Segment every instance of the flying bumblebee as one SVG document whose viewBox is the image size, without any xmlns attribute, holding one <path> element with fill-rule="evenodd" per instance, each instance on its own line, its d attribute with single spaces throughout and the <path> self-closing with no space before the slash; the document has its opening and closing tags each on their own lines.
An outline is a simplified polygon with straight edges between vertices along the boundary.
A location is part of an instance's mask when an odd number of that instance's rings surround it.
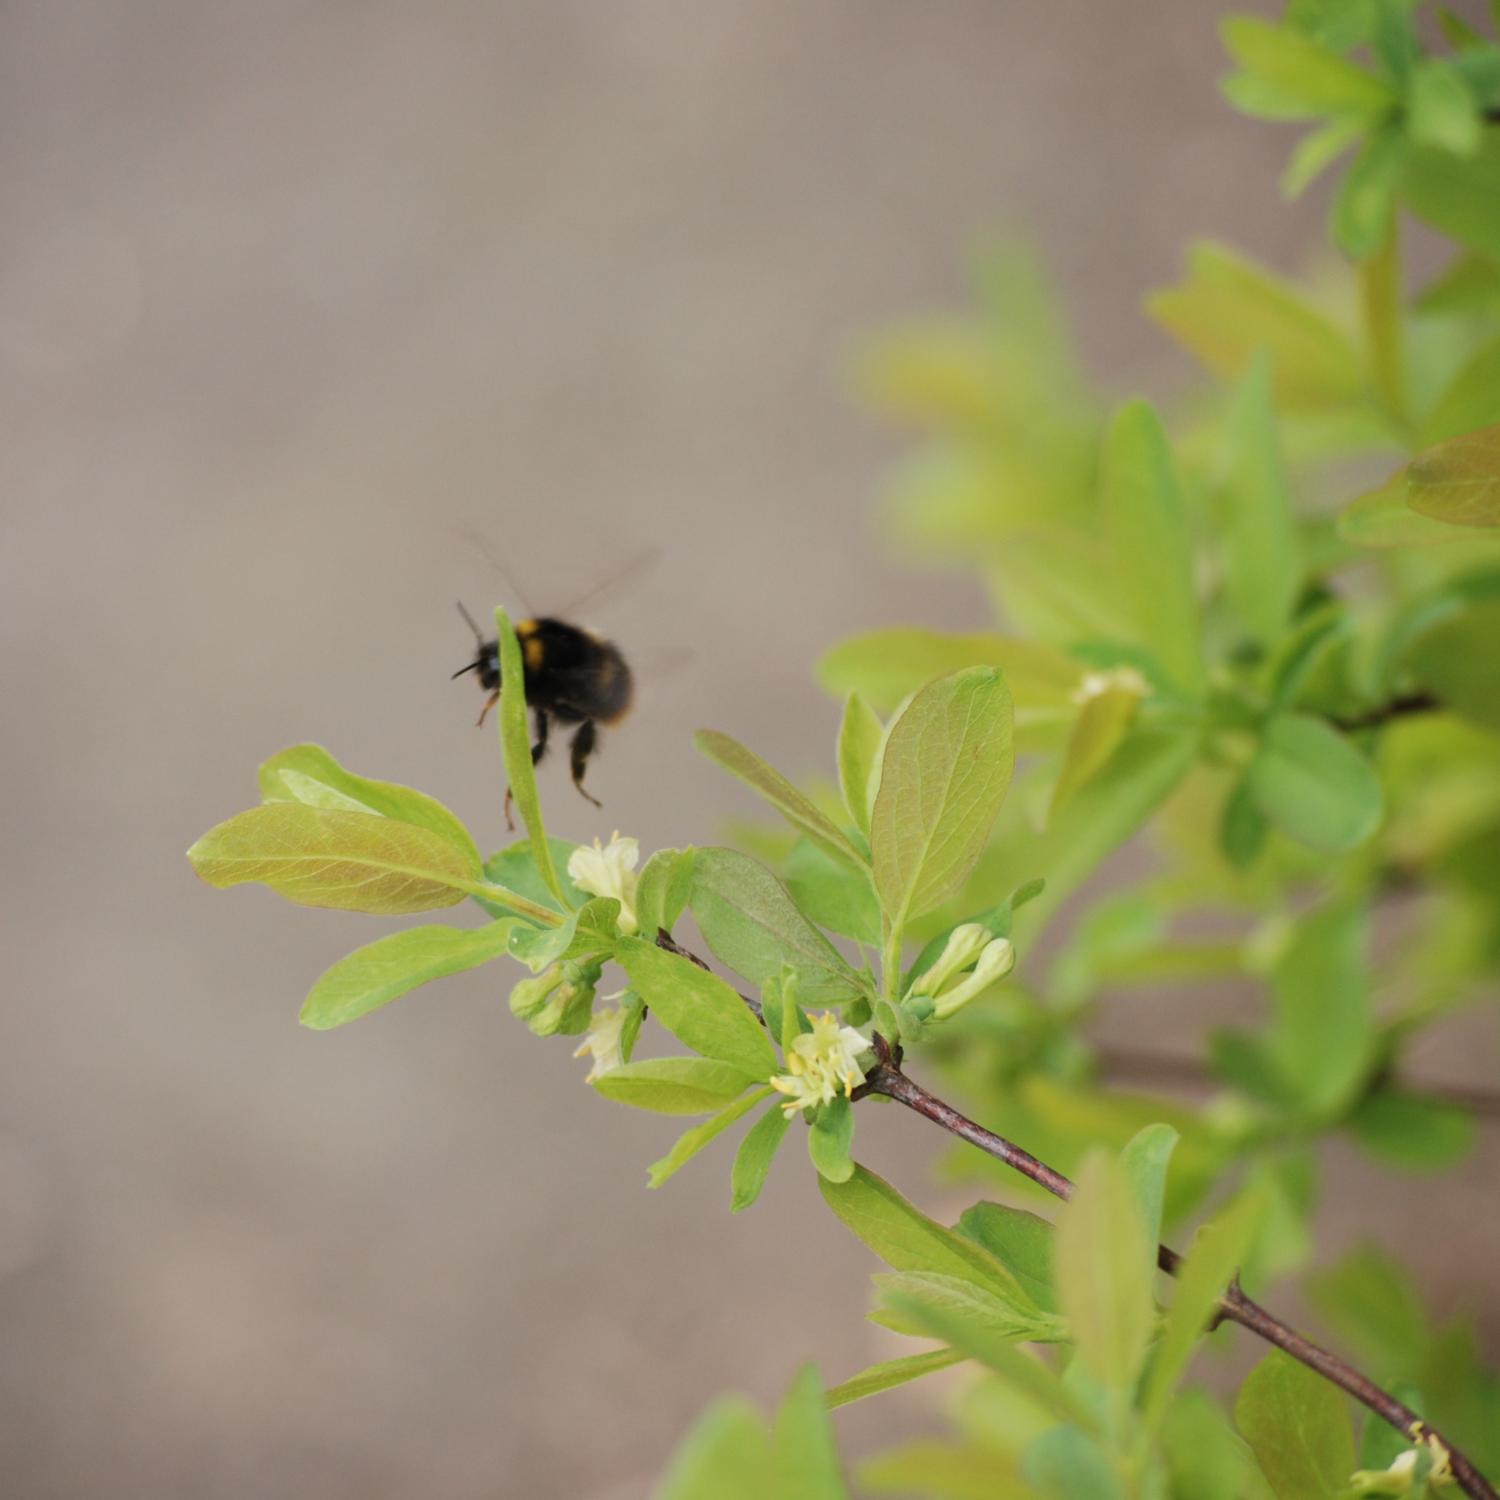
<svg viewBox="0 0 1500 1500">
<path fill-rule="evenodd" d="M 579 793 L 596 806 L 603 805 L 583 786 L 588 759 L 598 746 L 598 726 L 619 723 L 631 707 L 634 685 L 631 671 L 616 645 L 586 629 L 552 617 L 517 620 L 515 630 L 523 655 L 525 697 L 533 713 L 536 738 L 531 751 L 533 764 L 539 763 L 547 751 L 552 723 L 578 726 L 569 743 L 571 778 Z M 502 686 L 497 639 L 487 639 L 462 603 L 459 610 L 475 634 L 477 656 L 452 675 L 456 678 L 473 671 L 487 696 L 477 722 L 481 725 L 498 699 Z"/>
</svg>

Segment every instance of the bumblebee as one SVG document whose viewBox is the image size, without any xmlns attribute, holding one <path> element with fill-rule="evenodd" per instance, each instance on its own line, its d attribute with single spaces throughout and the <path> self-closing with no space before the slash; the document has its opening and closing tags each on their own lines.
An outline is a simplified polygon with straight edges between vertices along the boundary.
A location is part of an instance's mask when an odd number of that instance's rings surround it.
<svg viewBox="0 0 1500 1500">
<path fill-rule="evenodd" d="M 619 723 L 631 707 L 634 685 L 631 671 L 617 646 L 589 630 L 552 617 L 519 620 L 514 627 L 523 656 L 525 697 L 533 712 L 536 738 L 531 750 L 533 764 L 539 763 L 547 752 L 552 723 L 577 726 L 568 745 L 572 780 L 579 793 L 596 806 L 603 805 L 583 786 L 587 764 L 598 745 L 598 726 Z M 477 656 L 452 675 L 456 678 L 473 671 L 487 696 L 477 722 L 480 726 L 498 699 L 502 686 L 497 639 L 487 639 L 461 603 L 459 609 L 475 634 Z"/>
</svg>

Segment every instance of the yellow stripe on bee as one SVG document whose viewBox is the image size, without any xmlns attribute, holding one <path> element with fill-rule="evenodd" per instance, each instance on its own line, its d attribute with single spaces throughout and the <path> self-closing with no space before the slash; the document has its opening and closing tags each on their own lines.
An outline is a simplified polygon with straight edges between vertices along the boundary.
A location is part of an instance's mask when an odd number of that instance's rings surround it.
<svg viewBox="0 0 1500 1500">
<path fill-rule="evenodd" d="M 542 665 L 544 651 L 543 644 L 537 633 L 537 626 L 534 620 L 527 619 L 517 622 L 515 629 L 518 640 L 522 647 L 524 663 L 527 669 L 532 672 L 539 671 Z"/>
</svg>

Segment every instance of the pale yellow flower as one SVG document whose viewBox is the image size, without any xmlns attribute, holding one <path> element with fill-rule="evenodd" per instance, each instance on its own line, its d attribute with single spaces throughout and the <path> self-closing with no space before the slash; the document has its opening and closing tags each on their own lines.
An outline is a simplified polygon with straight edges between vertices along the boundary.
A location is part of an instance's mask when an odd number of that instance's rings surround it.
<svg viewBox="0 0 1500 1500">
<path fill-rule="evenodd" d="M 595 1010 L 583 1040 L 573 1055 L 577 1057 L 591 1055 L 592 1063 L 585 1081 L 590 1083 L 623 1064 L 622 1035 L 627 1012 L 622 1005 L 602 1005 Z"/>
<path fill-rule="evenodd" d="M 831 1011 L 810 1018 L 812 1030 L 796 1037 L 785 1058 L 789 1072 L 769 1079 L 772 1087 L 788 1096 L 781 1108 L 788 1117 L 800 1110 L 831 1102 L 841 1090 L 847 1097 L 865 1080 L 859 1059 L 870 1050 L 870 1045 L 857 1029 L 841 1024 L 836 1014 Z"/>
<path fill-rule="evenodd" d="M 1107 670 L 1087 673 L 1071 695 L 1073 702 L 1082 705 L 1093 699 L 1113 691 L 1128 692 L 1142 698 L 1148 696 L 1150 691 L 1149 683 L 1136 668 L 1128 666 L 1117 666 Z"/>
<path fill-rule="evenodd" d="M 602 846 L 596 836 L 592 848 L 580 845 L 569 858 L 567 870 L 575 885 L 590 895 L 615 899 L 620 903 L 619 926 L 622 933 L 629 934 L 636 932 L 637 922 L 634 902 L 639 878 L 634 870 L 640 856 L 637 839 L 621 837 L 616 830 L 607 846 Z"/>
</svg>

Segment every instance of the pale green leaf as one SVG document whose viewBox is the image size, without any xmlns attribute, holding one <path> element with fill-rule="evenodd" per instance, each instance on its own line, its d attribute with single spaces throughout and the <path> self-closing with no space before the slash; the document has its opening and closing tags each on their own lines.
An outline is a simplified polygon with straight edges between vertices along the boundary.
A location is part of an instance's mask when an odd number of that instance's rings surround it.
<svg viewBox="0 0 1500 1500">
<path fill-rule="evenodd" d="M 869 1367 L 829 1390 L 826 1399 L 831 1410 L 889 1390 L 962 1362 L 964 1356 L 955 1349 L 943 1348 L 879 1363 Z"/>
<path fill-rule="evenodd" d="M 1103 523 L 1111 547 L 1113 567 L 1139 641 L 1148 646 L 1176 686 L 1194 695 L 1202 691 L 1205 679 L 1199 640 L 1199 620 L 1193 585 L 1191 548 L 1183 502 L 1167 437 L 1153 408 L 1138 400 L 1123 407 L 1113 421 L 1104 447 L 1101 498 Z"/>
<path fill-rule="evenodd" d="M 1135 1195 L 1122 1166 L 1105 1152 L 1095 1149 L 1085 1159 L 1077 1177 L 1074 1195 L 1058 1217 L 1055 1239 L 1055 1276 L 1059 1301 L 1085 1368 L 1106 1386 L 1118 1392 L 1129 1392 L 1142 1364 L 1153 1325 L 1152 1283 L 1155 1263 L 1154 1248 L 1147 1254 L 1145 1233 Z"/>
<path fill-rule="evenodd" d="M 755 1408 L 744 1397 L 720 1397 L 675 1449 L 661 1483 L 653 1493 L 653 1500 L 764 1500 L 777 1493 L 778 1477 L 767 1430 Z"/>
<path fill-rule="evenodd" d="M 929 1272 L 957 1278 L 986 1287 L 996 1295 L 1019 1306 L 1029 1302 L 1015 1277 L 985 1249 L 923 1215 L 881 1178 L 858 1165 L 848 1181 L 835 1184 L 824 1179 L 819 1184 L 826 1201 L 848 1228 L 894 1270 L 904 1272 Z"/>
<path fill-rule="evenodd" d="M 845 1182 L 853 1175 L 854 1164 L 850 1155 L 854 1130 L 854 1113 L 849 1099 L 841 1096 L 819 1107 L 808 1133 L 809 1156 L 814 1167 L 821 1177 L 835 1183 Z"/>
<path fill-rule="evenodd" d="M 837 751 L 840 786 L 846 809 L 857 828 L 868 837 L 871 809 L 875 792 L 877 767 L 884 739 L 884 725 L 856 690 L 847 696 L 839 733 Z"/>
<path fill-rule="evenodd" d="M 370 813 L 310 807 L 299 802 L 274 802 L 244 812 L 209 830 L 187 853 L 196 873 L 209 884 L 221 888 L 247 882 L 264 883 L 295 904 L 382 914 L 413 913 L 451 905 L 483 887 L 477 852 L 467 852 L 429 829 Z"/>
<path fill-rule="evenodd" d="M 1178 1273 L 1162 1334 L 1144 1384 L 1143 1409 L 1147 1422 L 1153 1426 L 1160 1422 L 1194 1351 L 1264 1219 L 1267 1204 L 1261 1195 L 1247 1192 L 1199 1231 Z"/>
<path fill-rule="evenodd" d="M 740 996 L 720 978 L 640 937 L 625 937 L 615 947 L 615 957 L 656 1020 L 686 1046 L 704 1056 L 736 1067 L 750 1080 L 763 1080 L 777 1069 L 777 1057 L 770 1040 Z"/>
<path fill-rule="evenodd" d="M 1410 1172 L 1435 1173 L 1451 1169 L 1466 1157 L 1474 1146 L 1477 1133 L 1475 1117 L 1463 1107 L 1435 1097 L 1383 1088 L 1365 1096 L 1347 1118 L 1348 1128 L 1361 1145 L 1384 1163 Z"/>
<path fill-rule="evenodd" d="M 1423 443 L 1434 445 L 1500 422 L 1500 338 L 1495 338 L 1480 346 L 1458 370 L 1440 395 L 1423 424 Z"/>
<path fill-rule="evenodd" d="M 1342 852 L 1358 846 L 1373 833 L 1383 817 L 1383 796 L 1379 781 L 1367 760 L 1347 738 L 1320 718 L 1298 713 L 1280 713 L 1268 720 L 1248 772 L 1249 786 L 1257 805 L 1269 820 L 1298 842 L 1324 852 Z"/>
<path fill-rule="evenodd" d="M 1401 184 L 1408 149 L 1406 136 L 1399 124 L 1391 123 L 1371 135 L 1339 185 L 1331 212 L 1332 235 L 1341 249 L 1352 258 L 1363 259 L 1376 251 L 1390 231 L 1396 196 Z"/>
<path fill-rule="evenodd" d="M 1126 1492 L 1105 1451 L 1093 1438 L 1074 1427 L 1060 1425 L 1033 1441 L 1022 1456 L 1022 1473 L 1045 1500 L 1078 1500 L 1086 1495 L 1091 1500 L 1125 1500 Z"/>
<path fill-rule="evenodd" d="M 1354 1446 L 1344 1397 L 1332 1383 L 1278 1349 L 1258 1364 L 1244 1381 L 1235 1404 L 1235 1422 L 1250 1447 L 1277 1500 L 1326 1500 L 1342 1492 L 1355 1466 Z"/>
<path fill-rule="evenodd" d="M 1253 639 L 1268 648 L 1278 640 L 1290 619 L 1302 581 L 1301 548 L 1289 485 L 1281 457 L 1272 397 L 1272 373 L 1269 360 L 1263 353 L 1251 362 L 1235 393 L 1229 419 L 1229 468 L 1224 489 L 1226 523 L 1223 542 L 1226 591 L 1232 608 Z"/>
<path fill-rule="evenodd" d="M 327 750 L 315 744 L 301 744 L 278 753 L 260 766 L 257 778 L 263 802 L 293 801 L 324 809 L 369 812 L 428 829 L 454 846 L 471 863 L 478 864 L 479 853 L 463 823 L 437 800 L 408 787 L 358 776 L 342 767 Z"/>
<path fill-rule="evenodd" d="M 789 964 L 797 970 L 802 999 L 809 1004 L 836 1004 L 859 998 L 866 985 L 823 934 L 801 913 L 781 882 L 770 871 L 748 856 L 730 849 L 706 848 L 694 851 L 690 906 L 711 952 L 726 965 L 755 984 L 763 985 Z"/>
<path fill-rule="evenodd" d="M 1500 639 L 1500 598 L 1478 599 L 1459 611 L 1441 617 L 1414 639 L 1402 657 L 1403 665 L 1451 711 L 1489 730 L 1500 730 L 1500 667 L 1496 658 L 1496 646 Z"/>
<path fill-rule="evenodd" d="M 301 1010 L 300 1021 L 314 1030 L 325 1030 L 347 1023 L 432 980 L 471 969 L 504 954 L 514 919 L 503 919 L 474 930 L 432 925 L 412 928 L 384 937 L 351 953 L 326 970 L 310 991 Z"/>
<path fill-rule="evenodd" d="M 910 916 L 919 915 L 953 894 L 967 878 L 984 847 L 1010 782 L 1013 760 L 1011 699 L 1000 670 L 975 666 L 921 688 L 892 725 L 887 740 L 871 825 L 871 850 L 876 888 L 892 926 L 899 931 Z"/>
<path fill-rule="evenodd" d="M 1409 487 L 1407 470 L 1403 468 L 1380 488 L 1360 496 L 1339 514 L 1337 524 L 1338 534 L 1345 540 L 1360 546 L 1381 548 L 1451 544 L 1466 540 L 1466 532 L 1462 528 L 1418 514 L 1408 503 Z"/>
<path fill-rule="evenodd" d="M 1165 1197 L 1168 1166 L 1173 1152 L 1180 1138 L 1176 1129 L 1164 1123 L 1154 1123 L 1144 1127 L 1133 1136 L 1121 1150 L 1120 1161 L 1135 1197 L 1142 1225 L 1146 1252 L 1151 1261 L 1155 1262 L 1160 1235 L 1163 1204 Z"/>
<path fill-rule="evenodd" d="M 496 606 L 495 615 L 502 688 L 497 715 L 500 744 L 509 790 L 529 838 L 534 865 L 545 886 L 561 904 L 567 904 L 552 858 L 541 811 L 531 751 L 531 734 L 527 719 L 527 705 L 524 694 L 524 668 L 521 648 L 505 609 Z"/>
<path fill-rule="evenodd" d="M 561 882 L 564 900 L 560 903 L 536 868 L 529 839 L 517 841 L 494 853 L 485 861 L 484 870 L 486 879 L 563 916 L 569 911 L 585 904 L 590 897 L 573 884 L 566 872 L 567 860 L 578 846 L 566 840 L 548 838 L 551 854 Z M 476 897 L 484 908 L 497 916 L 505 914 L 503 908 Z"/>
<path fill-rule="evenodd" d="M 751 1081 L 743 1071 L 729 1064 L 700 1058 L 670 1058 L 635 1061 L 611 1069 L 593 1080 L 592 1086 L 605 1098 L 657 1113 L 681 1115 L 710 1114 L 721 1110 L 749 1086 Z"/>
<path fill-rule="evenodd" d="M 778 1500 L 848 1500 L 828 1414 L 829 1407 L 818 1371 L 810 1364 L 800 1369 L 777 1413 L 773 1436 L 773 1445 L 779 1480 L 774 1493 Z"/>
<path fill-rule="evenodd" d="M 1363 398 L 1367 385 L 1360 356 L 1349 336 L 1290 285 L 1230 249 L 1211 243 L 1200 243 L 1188 252 L 1187 277 L 1181 285 L 1154 294 L 1147 301 L 1148 312 L 1209 368 L 1226 379 L 1239 379 L 1257 353 L 1265 349 L 1272 360 L 1274 392 L 1278 406 L 1289 410 L 1312 411 L 1340 407 Z"/>
<path fill-rule="evenodd" d="M 686 1131 L 677 1141 L 667 1155 L 652 1164 L 648 1169 L 650 1187 L 658 1188 L 715 1139 L 774 1091 L 767 1087 L 749 1092 L 732 1102 L 709 1120 Z"/>
<path fill-rule="evenodd" d="M 699 730 L 693 740 L 703 753 L 755 790 L 803 834 L 833 856 L 848 861 L 856 868 L 863 868 L 866 862 L 846 834 L 821 812 L 816 805 L 783 776 L 759 757 L 728 735 L 712 730 Z"/>
<path fill-rule="evenodd" d="M 1075 794 L 1106 766 L 1127 736 L 1143 696 L 1144 684 L 1137 686 L 1127 681 L 1114 683 L 1084 700 L 1064 751 L 1062 764 L 1052 795 L 1049 816 L 1056 816 Z"/>
<path fill-rule="evenodd" d="M 866 945 L 877 945 L 881 938 L 881 913 L 868 868 L 858 871 L 833 859 L 809 841 L 801 838 L 781 866 L 784 883 L 798 909 L 819 926 Z"/>
<path fill-rule="evenodd" d="M 1407 157 L 1403 185 L 1404 197 L 1413 213 L 1466 247 L 1492 259 L 1500 256 L 1500 130 L 1487 130 L 1476 153 L 1467 157 L 1431 147 L 1414 149 Z"/>
<path fill-rule="evenodd" d="M 987 1201 L 982 1201 L 971 1206 L 959 1219 L 958 1231 L 993 1254 L 1016 1279 L 1031 1300 L 1043 1311 L 1056 1311 L 1053 1269 L 1053 1227 L 1050 1222 L 1030 1212 Z"/>
<path fill-rule="evenodd" d="M 1220 29 L 1227 50 L 1247 72 L 1303 105 L 1309 114 L 1354 113 L 1372 117 L 1395 105 L 1393 92 L 1387 83 L 1344 59 L 1331 48 L 1298 31 L 1254 17 L 1240 15 L 1224 19 Z"/>
<path fill-rule="evenodd" d="M 638 931 L 651 939 L 660 928 L 670 932 L 690 898 L 695 850 L 661 849 L 652 854 L 641 871 L 635 898 Z"/>
<path fill-rule="evenodd" d="M 1419 145 L 1433 147 L 1462 156 L 1472 155 L 1479 147 L 1482 137 L 1482 120 L 1474 99 L 1457 70 L 1444 58 L 1430 56 L 1417 65 L 1412 75 L 1407 98 L 1406 127 L 1412 140 Z"/>
<path fill-rule="evenodd" d="M 999 1296 L 989 1285 L 934 1272 L 912 1271 L 877 1274 L 872 1278 L 883 1300 L 871 1320 L 896 1332 L 921 1335 L 924 1326 L 911 1320 L 910 1311 L 913 1304 L 947 1313 L 978 1329 L 985 1329 L 1013 1339 L 1035 1342 L 1056 1342 L 1068 1336 L 1065 1326 L 1058 1317 L 1041 1311 L 1021 1293 L 1014 1296 Z"/>
<path fill-rule="evenodd" d="M 1362 138 L 1365 130 L 1364 122 L 1355 117 L 1335 117 L 1306 135 L 1296 146 L 1280 181 L 1281 190 L 1288 199 L 1295 199 L 1336 159 Z"/>
<path fill-rule="evenodd" d="M 1493 425 L 1449 439 L 1422 453 L 1408 468 L 1410 507 L 1420 514 L 1453 525 L 1480 528 L 1500 527 L 1500 425 Z"/>
<path fill-rule="evenodd" d="M 778 1104 L 773 1104 L 751 1128 L 742 1141 L 733 1165 L 731 1179 L 732 1192 L 731 1212 L 739 1212 L 751 1206 L 757 1199 L 763 1187 L 773 1160 L 791 1122 Z"/>
</svg>

